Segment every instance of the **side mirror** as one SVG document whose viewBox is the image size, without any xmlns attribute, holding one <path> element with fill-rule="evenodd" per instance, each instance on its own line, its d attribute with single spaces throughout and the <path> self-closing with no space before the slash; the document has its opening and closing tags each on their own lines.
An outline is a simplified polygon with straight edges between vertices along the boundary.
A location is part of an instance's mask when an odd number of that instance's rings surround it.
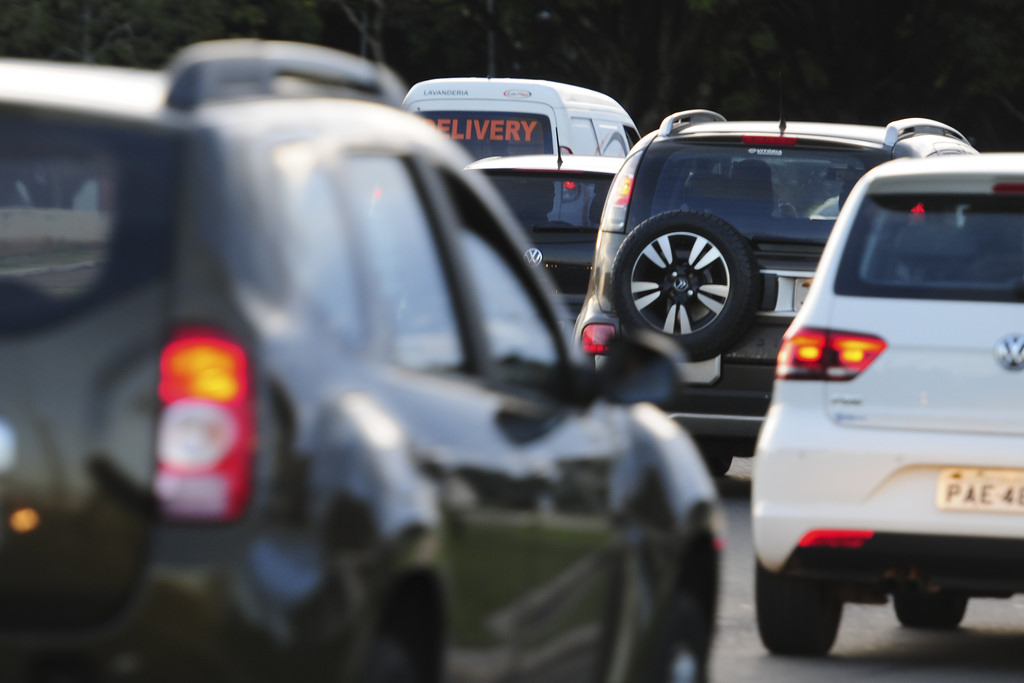
<svg viewBox="0 0 1024 683">
<path fill-rule="evenodd" d="M 627 336 L 621 334 L 615 338 L 597 373 L 599 392 L 606 400 L 616 403 L 650 402 L 664 407 L 678 396 L 684 383 L 683 366 L 687 359 L 682 349 L 667 336 L 638 329 Z"/>
</svg>

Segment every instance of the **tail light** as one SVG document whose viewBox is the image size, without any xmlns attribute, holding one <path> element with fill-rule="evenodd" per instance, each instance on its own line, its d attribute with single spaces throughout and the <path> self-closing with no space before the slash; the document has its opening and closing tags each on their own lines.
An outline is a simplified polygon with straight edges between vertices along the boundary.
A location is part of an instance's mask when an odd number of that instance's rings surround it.
<svg viewBox="0 0 1024 683">
<path fill-rule="evenodd" d="M 164 517 L 170 519 L 204 521 L 233 521 L 244 513 L 252 492 L 251 475 L 255 437 L 254 404 L 249 378 L 248 360 L 243 347 L 219 332 L 201 328 L 181 329 L 168 343 L 161 354 L 159 394 L 161 409 L 157 438 L 157 468 L 154 489 Z"/>
<path fill-rule="evenodd" d="M 616 333 L 614 325 L 605 323 L 596 323 L 585 326 L 582 332 L 581 339 L 583 351 L 588 354 L 593 355 L 597 355 L 606 354 L 609 350 L 610 344 Z"/>
<path fill-rule="evenodd" d="M 817 547 L 859 549 L 874 536 L 874 532 L 869 530 L 829 529 L 817 529 L 806 533 L 799 541 L 798 546 L 802 548 Z"/>
<path fill-rule="evenodd" d="M 845 332 L 802 328 L 787 332 L 783 339 L 776 368 L 776 379 L 803 379 L 837 381 L 846 381 L 855 377 L 869 366 L 886 348 L 886 341 L 874 336 Z"/>
<path fill-rule="evenodd" d="M 642 154 L 636 154 L 627 158 L 613 180 L 608 193 L 601 221 L 601 226 L 604 231 L 621 232 L 625 229 L 626 216 L 634 185 L 635 174 Z"/>
</svg>

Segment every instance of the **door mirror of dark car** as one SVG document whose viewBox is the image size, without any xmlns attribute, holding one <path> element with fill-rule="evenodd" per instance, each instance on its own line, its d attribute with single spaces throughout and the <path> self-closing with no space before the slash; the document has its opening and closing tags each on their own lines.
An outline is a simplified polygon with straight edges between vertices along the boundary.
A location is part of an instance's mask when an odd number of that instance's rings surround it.
<svg viewBox="0 0 1024 683">
<path fill-rule="evenodd" d="M 668 337 L 643 331 L 635 331 L 628 336 L 616 337 L 596 374 L 597 392 L 606 400 L 616 403 L 650 402 L 662 406 L 669 404 L 678 394 L 684 382 L 682 367 L 686 360 L 686 354 Z"/>
</svg>

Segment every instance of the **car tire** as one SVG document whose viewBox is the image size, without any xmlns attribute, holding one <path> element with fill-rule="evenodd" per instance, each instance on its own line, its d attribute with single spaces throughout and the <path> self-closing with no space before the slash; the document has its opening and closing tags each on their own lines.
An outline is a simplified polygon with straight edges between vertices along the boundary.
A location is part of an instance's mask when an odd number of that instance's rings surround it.
<svg viewBox="0 0 1024 683">
<path fill-rule="evenodd" d="M 929 594 L 910 592 L 900 592 L 893 595 L 896 616 L 902 625 L 913 628 L 948 630 L 957 628 L 962 620 L 966 610 L 968 599 L 966 595 L 944 592 Z"/>
<path fill-rule="evenodd" d="M 771 653 L 788 655 L 819 656 L 827 654 L 835 640 L 841 618 L 843 602 L 825 582 L 787 577 L 769 572 L 758 564 L 756 569 L 755 592 L 758 631 L 763 644 Z"/>
<path fill-rule="evenodd" d="M 677 595 L 673 602 L 654 660 L 655 668 L 650 680 L 660 683 L 705 683 L 708 678 L 708 660 L 712 626 L 709 622 L 707 612 L 696 597 L 684 591 Z"/>
<path fill-rule="evenodd" d="M 756 259 L 749 241 L 728 223 L 708 213 L 691 211 L 671 211 L 656 215 L 640 223 L 624 240 L 613 261 L 613 302 L 624 329 L 649 328 L 676 338 L 694 361 L 711 358 L 731 347 L 750 326 L 761 297 L 762 283 Z"/>
<path fill-rule="evenodd" d="M 419 683 L 420 679 L 412 659 L 405 647 L 397 640 L 388 634 L 383 634 L 376 639 L 369 653 L 364 672 L 360 679 L 360 683 Z"/>
</svg>

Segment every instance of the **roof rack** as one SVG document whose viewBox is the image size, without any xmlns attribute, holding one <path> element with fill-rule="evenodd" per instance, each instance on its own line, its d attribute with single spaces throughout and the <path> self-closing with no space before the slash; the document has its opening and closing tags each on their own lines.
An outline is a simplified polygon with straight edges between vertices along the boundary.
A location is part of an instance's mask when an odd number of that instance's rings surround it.
<svg viewBox="0 0 1024 683">
<path fill-rule="evenodd" d="M 946 124 L 928 118 L 906 118 L 891 122 L 886 126 L 885 139 L 885 145 L 891 146 L 901 139 L 918 135 L 929 134 L 955 138 L 969 144 L 967 138 L 957 130 Z"/>
<path fill-rule="evenodd" d="M 691 125 L 699 123 L 727 121 L 725 117 L 718 113 L 707 109 L 692 109 L 674 113 L 663 120 L 659 130 L 659 135 L 663 137 L 668 136 Z"/>
<path fill-rule="evenodd" d="M 184 48 L 172 59 L 167 68 L 171 83 L 167 101 L 169 108 L 189 110 L 206 103 L 264 96 L 293 97 L 322 97 L 327 96 L 371 100 L 399 106 L 405 94 L 405 88 L 398 76 L 387 67 L 354 55 L 325 47 L 295 42 L 242 39 L 230 39 L 201 42 Z"/>
</svg>

